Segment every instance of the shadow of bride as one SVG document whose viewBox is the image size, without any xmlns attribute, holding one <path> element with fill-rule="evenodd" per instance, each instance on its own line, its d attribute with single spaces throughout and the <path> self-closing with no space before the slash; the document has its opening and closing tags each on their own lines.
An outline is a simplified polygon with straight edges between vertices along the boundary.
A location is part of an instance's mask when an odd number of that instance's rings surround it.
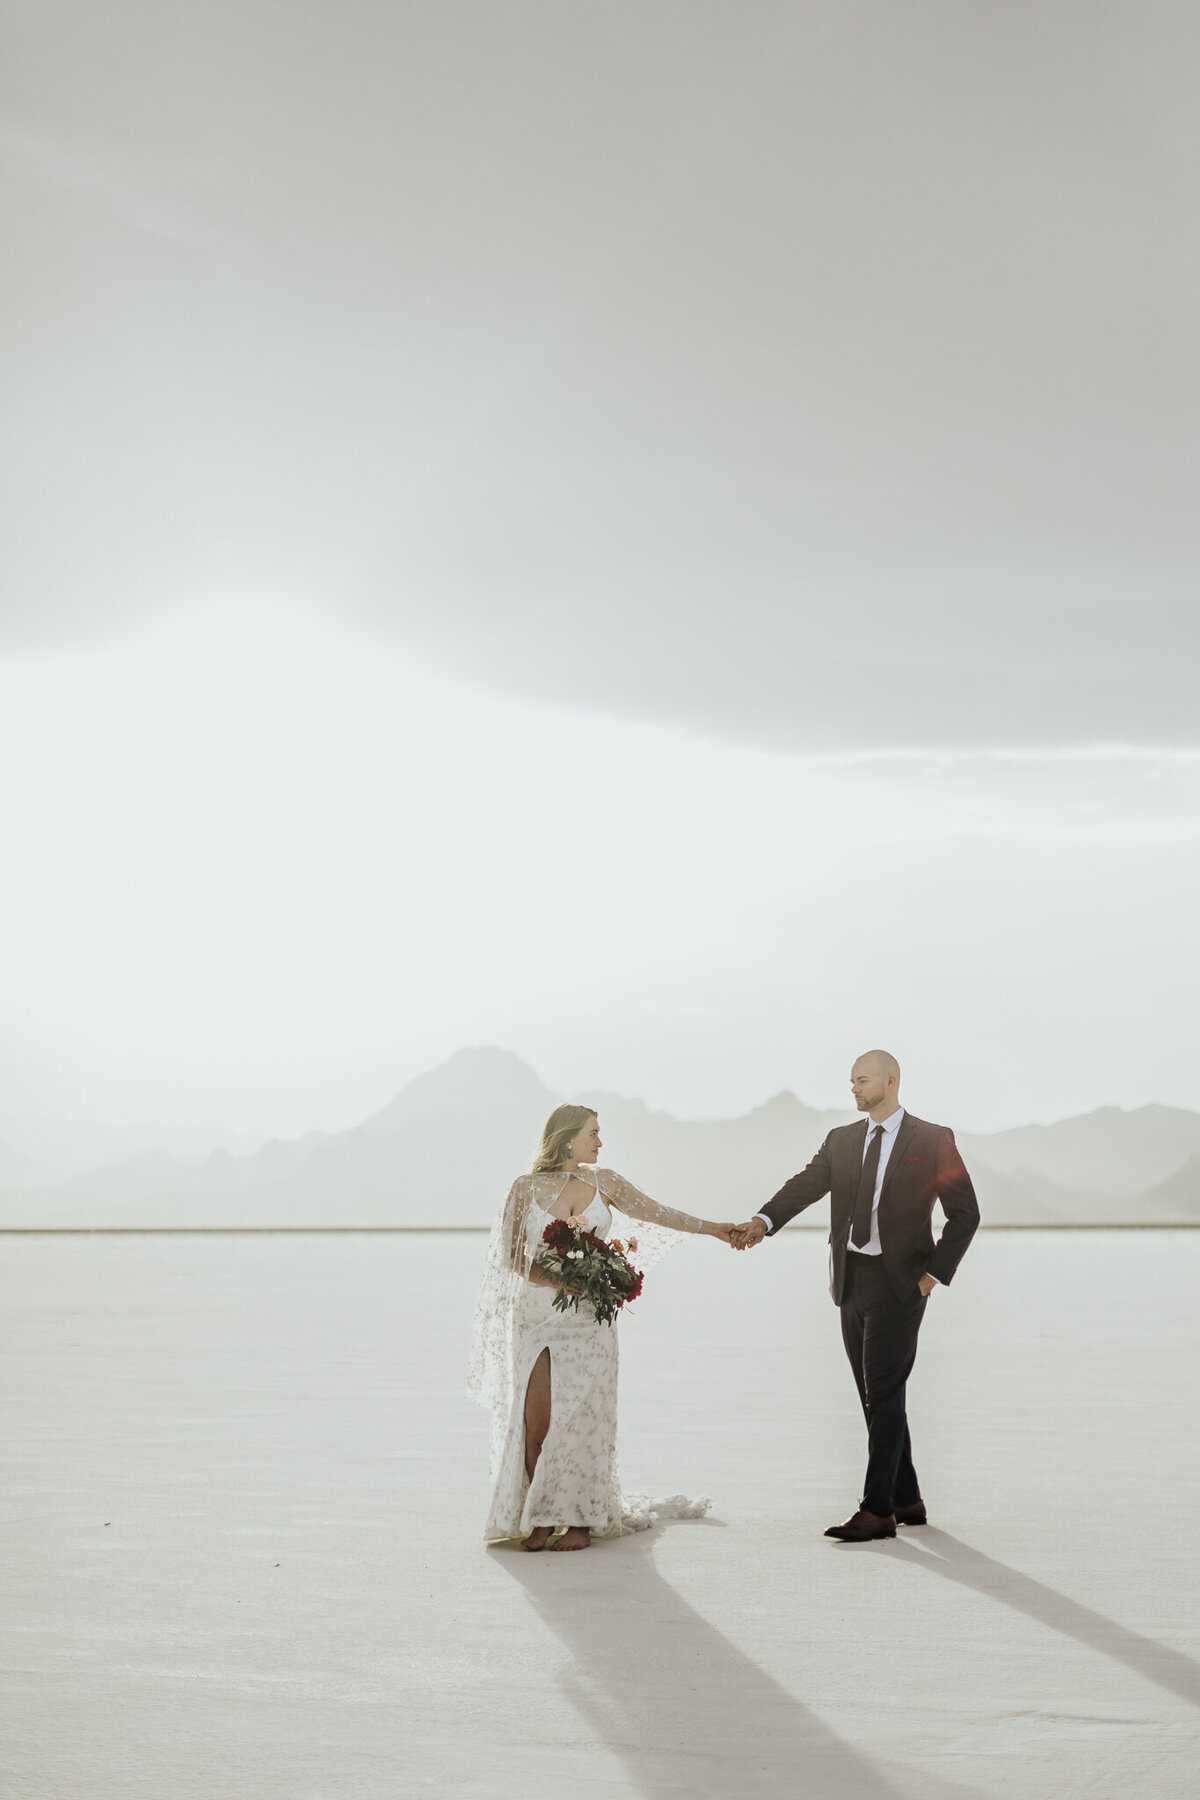
<svg viewBox="0 0 1200 1800">
<path fill-rule="evenodd" d="M 832 1800 L 897 1800 L 914 1789 L 895 1786 L 883 1767 L 842 1739 L 711 1625 L 657 1571 L 652 1550 L 662 1527 L 598 1546 L 584 1555 L 530 1555 L 512 1549 L 489 1552 L 522 1587 L 541 1618 L 570 1653 L 571 1667 L 562 1684 L 564 1696 L 590 1723 L 599 1739 L 621 1758 L 636 1789 L 650 1800 L 683 1800 L 684 1796 L 736 1796 L 741 1800 L 793 1800 L 800 1792 Z M 920 1791 L 932 1800 L 968 1800 L 970 1790 L 922 1777 Z"/>
<path fill-rule="evenodd" d="M 995 1560 L 937 1528 L 928 1527 L 910 1536 L 868 1547 L 872 1550 L 894 1557 L 898 1555 L 953 1582 L 976 1591 L 1117 1662 L 1153 1684 L 1200 1708 L 1200 1664 L 1168 1645 L 1130 1629 L 1059 1592 Z M 841 1546 L 843 1553 L 858 1554 L 858 1547 Z"/>
</svg>

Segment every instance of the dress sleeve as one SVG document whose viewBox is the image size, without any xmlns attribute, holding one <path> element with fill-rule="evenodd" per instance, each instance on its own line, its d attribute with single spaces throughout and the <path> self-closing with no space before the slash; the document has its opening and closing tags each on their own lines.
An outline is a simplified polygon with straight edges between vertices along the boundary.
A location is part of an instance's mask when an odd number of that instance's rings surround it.
<svg viewBox="0 0 1200 1800">
<path fill-rule="evenodd" d="M 701 1231 L 703 1221 L 697 1217 L 661 1204 L 652 1199 L 615 1171 L 607 1169 L 595 1170 L 597 1189 L 610 1205 L 631 1218 L 678 1232 L 695 1234 Z"/>
<path fill-rule="evenodd" d="M 501 1226 L 503 1260 L 510 1270 L 527 1277 L 530 1259 L 526 1238 L 526 1230 L 533 1185 L 529 1175 L 523 1175 L 513 1183 L 506 1200 Z"/>
</svg>

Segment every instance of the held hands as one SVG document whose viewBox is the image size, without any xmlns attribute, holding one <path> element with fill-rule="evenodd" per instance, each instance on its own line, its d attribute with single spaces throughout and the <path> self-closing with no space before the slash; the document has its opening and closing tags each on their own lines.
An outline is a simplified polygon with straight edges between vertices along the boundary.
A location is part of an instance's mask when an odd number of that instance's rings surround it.
<svg viewBox="0 0 1200 1800">
<path fill-rule="evenodd" d="M 731 1228 L 728 1239 L 731 1247 L 736 1250 L 743 1250 L 754 1247 L 762 1241 L 766 1234 L 766 1226 L 762 1219 L 754 1218 L 740 1225 Z"/>
<path fill-rule="evenodd" d="M 737 1229 L 732 1223 L 721 1223 L 709 1221 L 703 1221 L 701 1225 L 701 1234 L 711 1235 L 732 1246 L 733 1235 Z"/>
</svg>

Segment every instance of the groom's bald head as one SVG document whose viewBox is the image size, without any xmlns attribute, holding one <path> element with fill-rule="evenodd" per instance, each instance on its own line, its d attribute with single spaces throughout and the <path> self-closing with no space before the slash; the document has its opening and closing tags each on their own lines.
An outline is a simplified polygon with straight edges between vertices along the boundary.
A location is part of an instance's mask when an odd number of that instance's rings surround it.
<svg viewBox="0 0 1200 1800">
<path fill-rule="evenodd" d="M 886 1051 L 875 1049 L 862 1054 L 854 1063 L 851 1073 L 851 1084 L 856 1106 L 860 1112 L 869 1112 L 874 1119 L 882 1120 L 898 1108 L 898 1092 L 900 1077 L 900 1067 L 896 1058 Z"/>
</svg>

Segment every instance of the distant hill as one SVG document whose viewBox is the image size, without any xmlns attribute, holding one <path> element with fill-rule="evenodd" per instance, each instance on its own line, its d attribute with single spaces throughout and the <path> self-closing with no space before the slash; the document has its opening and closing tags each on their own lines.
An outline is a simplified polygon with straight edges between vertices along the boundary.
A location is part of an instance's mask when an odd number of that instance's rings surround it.
<svg viewBox="0 0 1200 1800">
<path fill-rule="evenodd" d="M 385 1109 L 352 1130 L 270 1142 L 248 1157 L 217 1151 L 198 1164 L 159 1151 L 78 1176 L 44 1190 L 0 1193 L 0 1224 L 125 1225 L 480 1223 L 488 1221 L 515 1174 L 529 1165 L 542 1122 L 558 1099 L 518 1057 L 502 1050 L 465 1050 L 438 1069 L 411 1082 Z"/>
<path fill-rule="evenodd" d="M 0 1191 L 7 1189 L 26 1189 L 49 1184 L 61 1178 L 62 1170 L 52 1169 L 8 1143 L 0 1140 Z"/>
<path fill-rule="evenodd" d="M 245 1134 L 189 1124 L 128 1124 L 57 1118 L 17 1112 L 4 1112 L 0 1114 L 0 1190 L 55 1184 L 75 1175 L 90 1172 L 157 1151 L 165 1151 L 185 1161 L 198 1161 L 221 1147 L 235 1154 L 247 1154 L 261 1141 Z"/>
<path fill-rule="evenodd" d="M 1200 1223 L 1200 1155 L 1194 1155 L 1179 1169 L 1145 1196 L 1146 1205 L 1166 1218 L 1173 1218 L 1182 1223 Z"/>
<path fill-rule="evenodd" d="M 19 1160 L 9 1171 L 9 1191 L 0 1193 L 0 1226 L 488 1224 L 514 1175 L 529 1167 L 542 1122 L 559 1098 L 518 1056 L 499 1049 L 468 1049 L 408 1084 L 386 1107 L 351 1130 L 268 1143 L 250 1155 L 218 1150 L 196 1161 L 159 1149 L 47 1184 L 44 1167 L 22 1182 Z M 1130 1112 L 1108 1107 L 1079 1118 L 988 1135 L 958 1135 L 979 1193 L 985 1224 L 1200 1223 L 1200 1114 L 1150 1105 Z M 854 1114 L 813 1109 L 786 1091 L 741 1118 L 684 1122 L 635 1100 L 592 1092 L 585 1098 L 599 1107 L 605 1146 L 602 1158 L 662 1200 L 713 1217 L 745 1217 L 811 1157 L 828 1131 Z M 797 1223 L 827 1230 L 827 1208 L 819 1205 Z"/>
<path fill-rule="evenodd" d="M 1098 1203 L 1116 1202 L 1122 1205 L 1167 1179 L 1191 1157 L 1200 1153 L 1200 1114 L 1149 1104 L 1129 1112 L 1112 1106 L 1050 1125 L 1029 1126 L 994 1134 L 960 1137 L 965 1156 L 974 1156 L 991 1170 L 1023 1178 L 1026 1173 L 1043 1176 L 1068 1193 L 1089 1195 Z"/>
</svg>

